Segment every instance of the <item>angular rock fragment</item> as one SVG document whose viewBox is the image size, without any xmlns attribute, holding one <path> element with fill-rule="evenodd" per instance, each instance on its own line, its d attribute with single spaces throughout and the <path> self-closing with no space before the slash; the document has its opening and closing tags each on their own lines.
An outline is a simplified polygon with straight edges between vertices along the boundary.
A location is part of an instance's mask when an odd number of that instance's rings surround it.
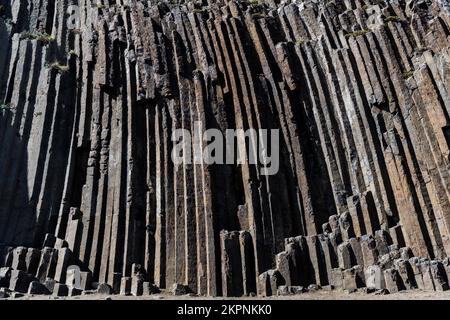
<svg viewBox="0 0 450 320">
<path fill-rule="evenodd" d="M 69 291 L 68 287 L 64 284 L 59 283 L 55 283 L 54 287 L 52 291 L 52 295 L 55 297 L 66 297 L 69 295 Z"/>
<path fill-rule="evenodd" d="M 10 290 L 6 288 L 2 287 L 0 287 L 0 299 L 6 299 L 10 297 Z"/>
<path fill-rule="evenodd" d="M 388 269 L 384 271 L 384 278 L 386 286 L 386 289 L 391 293 L 395 293 L 406 289 L 402 279 L 399 274 L 397 270 L 393 269 Z"/>
<path fill-rule="evenodd" d="M 31 295 L 47 295 L 51 293 L 46 286 L 37 281 L 34 281 L 30 283 L 29 286 L 27 293 Z"/>
<path fill-rule="evenodd" d="M 344 242 L 338 246 L 337 255 L 338 255 L 339 267 L 344 270 L 349 269 L 353 266 L 353 264 L 354 260 L 352 258 L 353 254 L 351 246 L 349 242 Z"/>
<path fill-rule="evenodd" d="M 144 282 L 143 285 L 143 296 L 147 296 L 155 294 L 160 293 L 160 289 L 156 286 L 155 285 L 148 282 Z"/>
<path fill-rule="evenodd" d="M 402 279 L 403 284 L 405 285 L 406 289 L 416 289 L 417 285 L 416 280 L 414 276 L 414 272 L 408 260 L 398 259 L 394 262 L 394 264 L 395 268 L 398 272 L 400 276 Z"/>
<path fill-rule="evenodd" d="M 423 286 L 423 290 L 431 291 L 435 291 L 435 285 L 432 273 L 431 264 L 431 262 L 427 259 L 422 259 L 418 261 L 418 267 L 422 276 Z"/>
<path fill-rule="evenodd" d="M 437 261 L 431 261 L 430 269 L 434 285 L 436 291 L 445 291 L 449 290 L 449 287 L 448 278 L 443 265 L 441 262 Z"/>
<path fill-rule="evenodd" d="M 118 272 L 114 273 L 113 274 L 112 286 L 111 286 L 114 293 L 115 294 L 116 294 L 120 293 L 120 289 L 122 277 L 122 273 Z M 142 279 L 142 282 L 145 278 L 145 275 L 143 274 L 139 274 L 139 276 L 135 275 L 134 274 L 133 279 Z"/>
<path fill-rule="evenodd" d="M 83 290 L 88 290 L 92 289 L 92 273 L 89 271 L 84 271 L 80 272 L 80 289 Z"/>
<path fill-rule="evenodd" d="M 122 277 L 121 282 L 121 286 L 120 295 L 126 296 L 131 294 L 131 287 L 132 281 L 131 277 Z"/>
<path fill-rule="evenodd" d="M 142 296 L 144 292 L 144 281 L 141 279 L 132 278 L 131 289 L 131 294 L 134 296 Z"/>
<path fill-rule="evenodd" d="M 79 266 L 75 266 L 71 265 L 73 266 L 68 266 L 66 270 L 65 284 L 70 288 L 76 288 L 81 289 L 82 285 L 81 284 L 81 272 Z"/>
<path fill-rule="evenodd" d="M 65 283 L 66 279 L 67 268 L 70 264 L 72 258 L 72 253 L 70 249 L 66 248 L 62 248 L 57 251 L 57 262 L 56 262 L 54 278 L 57 282 L 60 282 Z"/>
<path fill-rule="evenodd" d="M 44 285 L 50 293 L 53 293 L 56 283 L 56 281 L 52 279 L 46 279 L 43 283 Z"/>
<path fill-rule="evenodd" d="M 57 253 L 54 249 L 47 247 L 45 247 L 41 252 L 41 258 L 39 264 L 38 270 L 36 274 L 36 277 L 42 282 L 46 280 L 48 278 L 52 278 L 55 274 L 56 265 L 57 259 Z"/>
<path fill-rule="evenodd" d="M 31 282 L 35 281 L 35 278 L 23 271 L 19 270 L 12 270 L 11 273 L 9 287 L 10 290 L 16 292 L 23 293 L 27 293 Z"/>
<path fill-rule="evenodd" d="M 3 267 L 5 268 L 0 268 L 0 287 L 9 287 L 10 280 L 11 276 L 11 268 L 7 267 Z"/>
<path fill-rule="evenodd" d="M 2 256 L 0 261 L 0 265 L 6 267 L 10 267 L 12 266 L 13 254 L 13 248 L 4 246 L 2 250 Z"/>
<path fill-rule="evenodd" d="M 368 236 L 366 235 L 361 238 L 361 250 L 363 257 L 364 265 L 368 266 L 373 265 L 377 262 L 379 257 L 379 253 L 377 249 L 376 248 L 376 241 L 372 236 Z"/>
<path fill-rule="evenodd" d="M 11 268 L 15 270 L 27 271 L 26 258 L 27 252 L 27 248 L 22 247 L 18 247 L 13 250 L 13 258 Z"/>
<path fill-rule="evenodd" d="M 100 295 L 111 295 L 113 292 L 113 290 L 111 286 L 105 283 L 100 283 L 96 289 L 96 292 Z"/>
<path fill-rule="evenodd" d="M 160 288 L 178 294 L 192 292 L 202 296 L 239 296 L 286 294 L 311 285 L 357 290 L 365 280 L 370 292 L 384 287 L 393 292 L 404 289 L 447 290 L 449 285 L 450 227 L 450 200 L 449 45 L 450 15 L 448 1 L 272 1 L 204 1 L 163 4 L 158 1 L 105 1 L 93 7 L 89 1 L 77 2 L 80 14 L 77 30 L 69 27 L 65 2 L 37 1 L 2 1 L 0 31 L 0 269 L 0 285 L 24 291 L 41 292 L 40 283 L 57 296 L 100 293 L 146 295 L 153 291 L 151 283 Z M 200 147 L 183 154 L 178 165 L 173 158 L 179 145 L 172 137 L 181 131 L 184 146 Z M 208 146 L 234 134 L 234 152 Z M 276 140 L 251 147 L 253 132 Z M 203 132 L 213 133 L 213 137 L 202 139 Z M 241 129 L 245 132 L 243 141 L 238 141 Z"/>
<path fill-rule="evenodd" d="M 71 297 L 78 296 L 82 295 L 83 291 L 79 289 L 73 287 L 69 287 L 68 290 L 68 296 Z"/>
<path fill-rule="evenodd" d="M 35 275 L 38 269 L 41 256 L 41 251 L 37 249 L 31 248 L 30 247 L 27 251 L 25 260 L 26 264 L 26 269 L 27 273 Z"/>
<path fill-rule="evenodd" d="M 411 266 L 416 284 L 419 290 L 425 290 L 425 284 L 424 280 L 420 266 L 420 259 L 416 257 L 414 257 L 409 259 L 409 262 Z"/>
<path fill-rule="evenodd" d="M 265 297 L 271 296 L 277 294 L 278 288 L 279 286 L 284 285 L 284 280 L 281 275 L 277 270 L 270 270 L 266 272 L 265 272 L 258 277 L 258 294 Z"/>
<path fill-rule="evenodd" d="M 356 290 L 365 286 L 365 281 L 363 269 L 359 266 L 355 266 L 351 268 L 343 271 L 343 289 L 348 290 L 351 292 Z"/>
<path fill-rule="evenodd" d="M 331 285 L 337 289 L 343 289 L 344 285 L 344 275 L 342 270 L 337 268 L 335 269 L 333 269 L 331 275 Z"/>
<path fill-rule="evenodd" d="M 354 229 L 353 228 L 353 224 L 351 216 L 349 212 L 344 212 L 339 218 L 339 225 L 341 232 L 343 241 L 349 240 L 351 238 L 355 237 Z"/>
<path fill-rule="evenodd" d="M 350 247 L 351 245 L 353 260 L 353 264 L 359 265 L 360 267 L 364 268 L 365 263 L 364 260 L 364 256 L 362 250 L 360 239 L 354 238 L 350 238 L 349 241 Z"/>
<path fill-rule="evenodd" d="M 175 296 L 179 296 L 186 295 L 192 293 L 192 291 L 188 286 L 180 284 L 174 284 L 171 289 L 171 293 Z"/>
<path fill-rule="evenodd" d="M 376 248 L 380 256 L 381 255 L 389 254 L 390 238 L 389 234 L 383 230 L 377 230 L 375 234 Z"/>
<path fill-rule="evenodd" d="M 283 285 L 278 287 L 277 295 L 281 296 L 296 295 L 298 295 L 307 292 L 307 289 L 301 286 L 287 286 Z"/>
<path fill-rule="evenodd" d="M 376 265 L 371 265 L 373 266 L 368 266 L 365 271 L 365 279 L 366 287 L 370 289 L 379 290 L 386 289 L 386 287 L 384 275 L 383 271 L 380 266 Z"/>
<path fill-rule="evenodd" d="M 406 247 L 402 248 L 400 248 L 400 258 L 404 260 L 409 260 L 409 259 L 413 258 L 413 254 L 411 249 Z"/>
</svg>

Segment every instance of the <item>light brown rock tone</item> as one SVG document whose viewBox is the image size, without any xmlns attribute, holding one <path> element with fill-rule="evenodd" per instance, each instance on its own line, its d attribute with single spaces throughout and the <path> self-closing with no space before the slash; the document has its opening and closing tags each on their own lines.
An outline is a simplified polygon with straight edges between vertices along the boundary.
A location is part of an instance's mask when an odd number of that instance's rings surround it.
<svg viewBox="0 0 450 320">
<path fill-rule="evenodd" d="M 176 4 L 163 1 L 89 0 L 0 0 L 0 268 L 0 286 L 7 292 L 68 296 L 92 293 L 146 295 L 165 288 L 177 296 L 192 293 L 204 296 L 290 295 L 320 288 L 332 288 L 398 291 L 416 289 L 444 291 L 449 289 L 450 257 L 450 7 L 448 0 L 408 0 L 186 1 Z M 171 159 L 173 130 L 182 128 L 192 132 L 195 121 L 224 132 L 228 129 L 280 129 L 280 168 L 276 175 L 264 177 L 254 165 L 174 165 Z"/>
</svg>

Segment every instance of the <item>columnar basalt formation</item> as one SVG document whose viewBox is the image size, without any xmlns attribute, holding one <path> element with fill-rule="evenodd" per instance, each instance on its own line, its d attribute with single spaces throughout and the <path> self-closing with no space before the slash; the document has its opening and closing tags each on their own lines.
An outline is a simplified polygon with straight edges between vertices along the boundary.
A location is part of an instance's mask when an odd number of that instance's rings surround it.
<svg viewBox="0 0 450 320">
<path fill-rule="evenodd" d="M 91 0 L 0 0 L 0 268 L 0 296 L 8 291 L 39 294 L 74 295 L 96 289 L 98 293 L 149 294 L 160 288 L 183 294 L 238 296 L 300 293 L 312 285 L 353 290 L 360 288 L 398 290 L 413 289 L 448 290 L 450 274 L 450 184 L 450 3 L 446 0 L 364 0 L 230 1 L 224 0 L 182 1 L 176 4 L 163 1 Z M 193 133 L 195 121 L 207 129 L 280 129 L 280 170 L 276 175 L 264 176 L 254 164 L 175 165 L 171 160 L 173 131 L 181 128 Z"/>
</svg>

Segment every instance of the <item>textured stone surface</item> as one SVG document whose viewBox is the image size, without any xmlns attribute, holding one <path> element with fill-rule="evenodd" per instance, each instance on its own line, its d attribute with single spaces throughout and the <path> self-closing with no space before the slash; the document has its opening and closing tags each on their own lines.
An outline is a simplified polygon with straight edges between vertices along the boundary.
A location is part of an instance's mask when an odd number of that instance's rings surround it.
<svg viewBox="0 0 450 320">
<path fill-rule="evenodd" d="M 0 34 L 0 267 L 12 267 L 12 279 L 1 276 L 1 285 L 27 293 L 31 281 L 54 281 L 54 296 L 70 295 L 66 282 L 69 265 L 81 268 L 81 290 L 91 290 L 99 282 L 101 293 L 143 294 L 146 282 L 167 290 L 188 291 L 207 296 L 267 295 L 293 292 L 294 288 L 315 285 L 355 288 L 368 276 L 373 288 L 395 291 L 415 287 L 432 290 L 448 290 L 449 264 L 440 262 L 450 254 L 450 95 L 450 15 L 447 0 L 435 1 L 310 0 L 286 1 L 182 1 L 180 6 L 159 1 L 108 1 L 80 0 L 80 20 L 74 25 L 68 8 L 72 1 L 1 1 Z M 267 178 L 253 165 L 174 165 L 171 159 L 173 130 L 182 128 L 192 132 L 195 120 L 222 132 L 235 128 L 280 129 L 280 172 Z M 70 271 L 69 284 L 78 281 Z M 405 261 L 416 256 L 416 263 Z"/>
</svg>

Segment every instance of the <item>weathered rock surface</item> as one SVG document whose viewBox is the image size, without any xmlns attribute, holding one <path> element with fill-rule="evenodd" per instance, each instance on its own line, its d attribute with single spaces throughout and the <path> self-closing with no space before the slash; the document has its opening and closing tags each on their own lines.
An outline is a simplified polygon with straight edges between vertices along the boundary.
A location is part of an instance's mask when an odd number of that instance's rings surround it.
<svg viewBox="0 0 450 320">
<path fill-rule="evenodd" d="M 449 286 L 450 226 L 450 15 L 448 1 L 402 0 L 346 0 L 248 1 L 203 0 L 177 5 L 156 1 L 94 1 L 0 0 L 0 268 L 0 286 L 20 293 L 51 293 L 56 296 L 76 295 L 93 289 L 105 294 L 143 295 L 161 288 L 183 294 L 242 296 L 301 293 L 311 285 L 396 291 L 408 289 L 447 290 Z M 258 167 L 250 165 L 174 165 L 171 159 L 173 130 L 182 128 L 193 133 L 194 121 L 224 133 L 227 129 L 280 129 L 280 171 L 274 176 L 262 176 Z"/>
</svg>

